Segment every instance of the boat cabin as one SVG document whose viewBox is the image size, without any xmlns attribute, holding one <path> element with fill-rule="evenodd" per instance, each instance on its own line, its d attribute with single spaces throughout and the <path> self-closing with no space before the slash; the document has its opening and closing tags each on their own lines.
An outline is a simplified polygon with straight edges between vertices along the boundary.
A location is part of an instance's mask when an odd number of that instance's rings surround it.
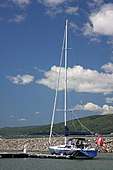
<svg viewBox="0 0 113 170">
<path fill-rule="evenodd" d="M 75 147 L 79 148 L 83 148 L 88 146 L 88 141 L 84 138 L 70 138 L 67 142 L 66 147 L 72 146 L 73 145 Z"/>
</svg>

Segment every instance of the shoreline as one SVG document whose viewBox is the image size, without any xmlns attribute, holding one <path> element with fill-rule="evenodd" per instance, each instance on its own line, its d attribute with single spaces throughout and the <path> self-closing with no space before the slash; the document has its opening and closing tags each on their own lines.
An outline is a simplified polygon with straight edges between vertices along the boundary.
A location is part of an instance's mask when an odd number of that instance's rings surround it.
<svg viewBox="0 0 113 170">
<path fill-rule="evenodd" d="M 48 137 L 42 137 L 38 138 L 24 138 L 12 139 L 0 138 L 0 152 L 24 152 L 24 149 L 26 149 L 26 152 L 43 153 L 48 153 L 49 142 L 48 141 Z M 106 144 L 106 148 L 101 147 L 97 149 L 101 152 L 113 152 L 113 137 L 104 137 L 105 142 Z M 52 144 L 50 145 L 59 145 L 64 143 L 64 141 L 63 137 L 54 137 L 52 141 Z M 92 143 L 93 147 L 97 147 L 95 141 L 96 141 L 96 137 L 84 137 L 87 139 Z"/>
</svg>

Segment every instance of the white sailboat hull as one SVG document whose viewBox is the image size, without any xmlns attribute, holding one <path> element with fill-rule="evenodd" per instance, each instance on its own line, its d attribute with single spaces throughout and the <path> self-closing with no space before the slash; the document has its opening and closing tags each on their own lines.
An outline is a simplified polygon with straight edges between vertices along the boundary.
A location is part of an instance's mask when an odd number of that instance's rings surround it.
<svg viewBox="0 0 113 170">
<path fill-rule="evenodd" d="M 96 157 L 97 153 L 97 150 L 94 148 L 78 148 L 71 146 L 60 145 L 58 146 L 51 146 L 50 145 L 49 150 L 51 154 L 60 155 L 66 155 L 71 156 L 75 158 L 92 158 Z"/>
</svg>

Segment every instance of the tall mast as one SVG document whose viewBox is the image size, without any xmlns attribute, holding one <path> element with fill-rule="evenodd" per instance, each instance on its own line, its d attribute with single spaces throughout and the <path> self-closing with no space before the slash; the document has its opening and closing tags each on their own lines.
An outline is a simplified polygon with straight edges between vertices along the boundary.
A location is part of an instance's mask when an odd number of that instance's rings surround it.
<svg viewBox="0 0 113 170">
<path fill-rule="evenodd" d="M 59 66 L 60 67 L 58 75 L 57 83 L 55 84 L 57 84 L 56 88 L 57 86 L 54 99 L 54 103 L 52 115 L 51 124 L 49 138 L 49 144 L 51 144 L 51 139 L 52 135 L 53 125 L 55 116 L 57 101 L 58 91 L 60 79 L 61 69 L 62 62 L 64 55 L 65 41 L 65 31 L 64 29 L 64 34 L 62 46 L 61 55 Z"/>
<path fill-rule="evenodd" d="M 55 96 L 53 111 L 52 116 L 50 131 L 49 140 L 49 144 L 51 144 L 51 139 L 53 127 L 53 125 L 55 114 L 57 101 L 57 97 L 59 84 L 60 78 L 61 69 L 63 54 L 65 58 L 64 60 L 65 60 L 64 66 L 65 64 L 65 83 L 64 98 L 64 118 L 65 132 L 67 128 L 67 64 L 68 48 L 68 20 L 66 20 L 65 26 L 64 37 L 63 41 L 62 50 L 60 62 L 60 68 L 58 76 L 57 85 Z M 66 140 L 67 142 L 66 138 L 66 134 L 65 136 L 65 140 L 64 142 L 66 146 Z"/>
<path fill-rule="evenodd" d="M 68 21 L 66 18 L 65 32 L 65 83 L 64 98 L 64 121 L 65 125 L 64 123 L 65 127 L 65 132 L 67 128 L 67 126 L 66 128 L 67 124 L 67 64 L 68 50 Z M 66 133 L 65 136 L 65 142 L 64 140 L 65 144 L 65 146 L 67 141 L 66 137 Z"/>
</svg>

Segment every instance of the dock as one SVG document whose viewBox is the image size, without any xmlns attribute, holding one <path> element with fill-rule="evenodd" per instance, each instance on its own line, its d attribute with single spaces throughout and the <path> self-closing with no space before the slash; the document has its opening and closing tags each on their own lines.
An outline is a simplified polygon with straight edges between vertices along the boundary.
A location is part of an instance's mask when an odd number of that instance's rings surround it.
<svg viewBox="0 0 113 170">
<path fill-rule="evenodd" d="M 28 158 L 28 154 L 27 153 L 19 152 L 1 152 L 0 154 L 0 158 Z"/>
<path fill-rule="evenodd" d="M 72 158 L 68 155 L 69 156 L 63 155 L 55 155 L 47 154 L 43 154 L 39 153 L 41 154 L 35 153 L 30 153 L 16 152 L 15 153 L 9 152 L 1 152 L 0 155 L 0 159 L 5 158 L 33 158 L 48 159 L 68 159 Z"/>
</svg>

